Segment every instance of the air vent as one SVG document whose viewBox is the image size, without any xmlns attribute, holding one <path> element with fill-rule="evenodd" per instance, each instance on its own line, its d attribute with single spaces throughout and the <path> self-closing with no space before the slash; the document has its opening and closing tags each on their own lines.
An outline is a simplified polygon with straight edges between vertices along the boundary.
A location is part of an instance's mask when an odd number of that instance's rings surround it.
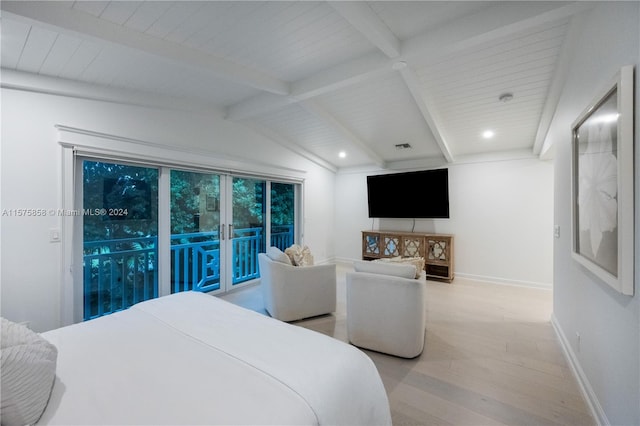
<svg viewBox="0 0 640 426">
<path fill-rule="evenodd" d="M 395 147 L 398 151 L 399 150 L 411 149 L 411 145 L 408 143 L 403 143 L 399 144 L 396 144 Z"/>
</svg>

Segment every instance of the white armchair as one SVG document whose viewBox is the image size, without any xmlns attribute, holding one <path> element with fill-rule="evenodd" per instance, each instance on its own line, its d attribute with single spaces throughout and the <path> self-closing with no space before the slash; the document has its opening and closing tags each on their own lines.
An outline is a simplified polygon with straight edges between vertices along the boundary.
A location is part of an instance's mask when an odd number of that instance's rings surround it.
<svg viewBox="0 0 640 426">
<path fill-rule="evenodd" d="M 405 358 L 414 358 L 422 353 L 425 341 L 425 326 L 426 318 L 425 294 L 426 282 L 424 273 L 416 279 L 416 269 L 413 265 L 358 261 L 354 265 L 354 272 L 348 272 L 346 276 L 347 330 L 349 341 L 356 346 Z"/>
<path fill-rule="evenodd" d="M 332 264 L 296 267 L 292 265 L 285 254 L 279 250 L 271 247 L 266 254 L 261 252 L 258 256 L 263 296 L 266 310 L 272 317 L 284 321 L 292 321 L 334 312 L 336 308 L 336 266 Z"/>
</svg>

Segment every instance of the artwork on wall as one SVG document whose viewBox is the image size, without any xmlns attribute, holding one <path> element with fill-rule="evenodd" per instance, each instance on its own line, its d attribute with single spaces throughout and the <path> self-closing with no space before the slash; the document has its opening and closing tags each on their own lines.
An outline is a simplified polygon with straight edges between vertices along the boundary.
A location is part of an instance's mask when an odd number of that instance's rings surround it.
<svg viewBox="0 0 640 426">
<path fill-rule="evenodd" d="M 624 66 L 612 81 L 580 115 L 572 125 L 572 228 L 573 258 L 598 277 L 622 294 L 634 295 L 634 192 L 633 188 L 634 88 L 634 66 Z"/>
</svg>

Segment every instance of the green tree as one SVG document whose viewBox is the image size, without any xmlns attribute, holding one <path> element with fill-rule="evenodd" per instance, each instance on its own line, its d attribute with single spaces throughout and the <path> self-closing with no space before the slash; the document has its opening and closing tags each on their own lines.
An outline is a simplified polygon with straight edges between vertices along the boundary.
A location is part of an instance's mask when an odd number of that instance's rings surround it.
<svg viewBox="0 0 640 426">
<path fill-rule="evenodd" d="M 153 168 L 141 167 L 93 161 L 83 161 L 83 207 L 88 214 L 83 215 L 84 241 L 90 241 L 153 236 L 157 235 L 157 214 L 158 170 Z"/>
<path fill-rule="evenodd" d="M 272 226 L 293 225 L 294 221 L 295 208 L 294 201 L 294 184 L 274 183 L 271 184 L 271 222 Z"/>
<path fill-rule="evenodd" d="M 175 235 L 195 232 L 216 231 L 220 222 L 220 214 L 219 210 L 220 200 L 220 179 L 218 175 L 174 170 L 171 174 L 170 190 L 171 194 L 171 233 Z"/>
<path fill-rule="evenodd" d="M 255 227 L 264 227 L 264 218 L 265 208 L 264 197 L 265 181 L 242 178 L 233 178 L 233 224 L 235 229 Z"/>
</svg>

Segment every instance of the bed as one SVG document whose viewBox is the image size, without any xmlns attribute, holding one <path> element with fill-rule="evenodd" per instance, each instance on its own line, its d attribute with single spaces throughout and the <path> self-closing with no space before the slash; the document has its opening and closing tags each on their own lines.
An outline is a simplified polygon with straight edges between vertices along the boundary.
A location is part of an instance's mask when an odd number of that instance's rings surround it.
<svg viewBox="0 0 640 426">
<path fill-rule="evenodd" d="M 124 311 L 90 321 L 43 333 L 43 337 L 57 347 L 58 353 L 55 381 L 48 404 L 38 424 L 63 425 L 132 424 L 197 424 L 358 425 L 391 424 L 388 400 L 378 372 L 370 358 L 355 347 L 321 334 L 258 314 L 209 295 L 195 292 L 184 292 L 139 303 Z"/>
</svg>

